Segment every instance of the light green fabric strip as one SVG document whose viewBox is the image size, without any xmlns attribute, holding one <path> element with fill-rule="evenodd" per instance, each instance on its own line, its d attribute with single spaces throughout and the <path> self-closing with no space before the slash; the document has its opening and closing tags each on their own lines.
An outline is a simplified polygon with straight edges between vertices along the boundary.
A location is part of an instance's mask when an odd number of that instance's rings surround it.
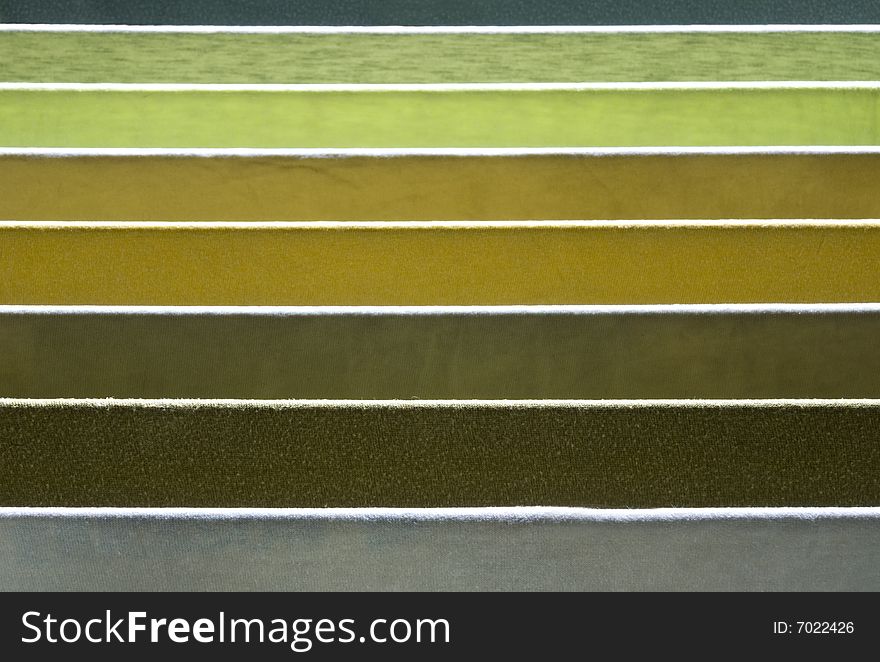
<svg viewBox="0 0 880 662">
<path fill-rule="evenodd" d="M 683 81 L 880 80 L 880 40 L 875 32 L 606 32 L 523 34 L 449 33 L 348 34 L 282 33 L 278 34 L 146 32 L 53 32 L 0 31 L 0 78 L 5 81 L 37 82 L 224 83 L 399 83 Z"/>
<path fill-rule="evenodd" d="M 697 89 L 676 87 L 668 89 L 415 90 L 349 91 L 201 91 L 1 89 L 0 94 L 0 145 L 14 147 L 290 147 L 313 148 L 373 147 L 524 147 L 649 146 L 880 145 L 880 87 L 840 89 L 823 87 Z"/>
</svg>

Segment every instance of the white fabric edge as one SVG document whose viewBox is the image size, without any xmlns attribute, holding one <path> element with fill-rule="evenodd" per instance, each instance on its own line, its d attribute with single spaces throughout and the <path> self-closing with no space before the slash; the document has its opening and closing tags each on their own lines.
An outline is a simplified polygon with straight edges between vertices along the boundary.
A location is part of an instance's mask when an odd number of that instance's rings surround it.
<svg viewBox="0 0 880 662">
<path fill-rule="evenodd" d="M 0 304 L 0 315 L 53 315 L 76 316 L 98 315 L 215 316 L 237 315 L 282 317 L 317 316 L 454 316 L 537 315 L 697 315 L 732 314 L 742 315 L 789 314 L 880 314 L 880 303 L 765 303 L 761 304 L 690 304 L 552 305 L 394 306 L 174 306 L 112 305 L 16 305 Z"/>
<path fill-rule="evenodd" d="M 575 83 L 370 83 L 76 83 L 0 82 L 0 91 L 48 92 L 61 91 L 90 92 L 142 92 L 146 93 L 203 92 L 328 93 L 370 93 L 393 92 L 432 93 L 455 92 L 526 92 L 559 91 L 579 92 L 602 91 L 714 91 L 739 90 L 880 90 L 880 81 L 693 81 L 689 82 L 597 82 Z"/>
<path fill-rule="evenodd" d="M 232 157 L 254 158 L 258 157 L 323 158 L 375 157 L 379 158 L 444 156 L 461 157 L 577 156 L 584 157 L 622 156 L 743 155 L 817 155 L 880 154 L 880 146 L 869 145 L 853 146 L 706 146 L 692 147 L 675 145 L 656 147 L 556 147 L 462 148 L 458 147 L 440 148 L 140 148 L 117 147 L 0 147 L 0 156 L 65 158 L 70 157 L 148 157 L 155 156 L 184 158 L 189 157 L 217 158 Z"/>
<path fill-rule="evenodd" d="M 801 408 L 818 407 L 846 408 L 856 406 L 880 407 L 880 398 L 843 398 L 837 399 L 819 398 L 717 399 L 696 398 L 692 399 L 386 399 L 259 399 L 177 398 L 22 398 L 0 397 L 0 406 L 25 407 L 90 407 L 99 408 L 122 407 L 155 408 L 240 408 L 244 409 L 267 408 L 379 408 L 421 409 L 464 408 L 474 409 L 495 408 L 540 409 L 544 407 L 645 409 L 655 407 L 698 408 L 713 407 L 717 408 L 738 407 L 765 408 L 797 407 Z"/>
<path fill-rule="evenodd" d="M 306 520 L 366 522 L 387 521 L 409 522 L 462 521 L 509 523 L 524 522 L 603 522 L 616 523 L 760 521 L 796 520 L 801 521 L 841 520 L 871 520 L 880 524 L 880 507 L 794 507 L 603 509 L 568 507 L 540 507 L 421 508 L 100 508 L 78 507 L 0 507 L 0 521 L 14 519 L 87 519 L 110 520 L 119 519 L 232 521 L 249 520 L 291 521 Z"/>
<path fill-rule="evenodd" d="M 229 34 L 363 34 L 390 35 L 436 34 L 558 34 L 697 33 L 728 33 L 747 34 L 780 33 L 880 33 L 880 24 L 772 24 L 762 25 L 698 24 L 591 26 L 546 25 L 542 26 L 341 26 L 251 26 L 76 24 L 0 23 L 0 32 L 43 32 L 130 33 Z"/>
<path fill-rule="evenodd" d="M 800 228 L 880 228 L 880 219 L 790 219 L 744 220 L 731 219 L 709 220 L 623 220 L 615 221 L 591 220 L 463 221 L 32 221 L 0 220 L 0 229 L 61 230 L 88 229 L 117 230 L 176 230 L 219 231 L 300 230 L 312 231 L 341 230 L 385 231 L 392 230 L 416 231 L 425 230 L 463 230 L 484 231 L 489 229 L 510 230 L 549 229 L 623 229 L 638 228 L 677 229 L 686 227 L 711 229 Z"/>
</svg>

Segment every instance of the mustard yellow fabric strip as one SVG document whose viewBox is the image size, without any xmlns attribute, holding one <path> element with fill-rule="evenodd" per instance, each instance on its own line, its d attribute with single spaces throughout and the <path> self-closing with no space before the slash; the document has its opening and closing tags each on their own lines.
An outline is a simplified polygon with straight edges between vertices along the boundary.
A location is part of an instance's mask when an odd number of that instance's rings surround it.
<svg viewBox="0 0 880 662">
<path fill-rule="evenodd" d="M 363 156 L 307 154 L 233 156 L 227 155 L 141 155 L 7 152 L 0 155 L 0 220 L 152 221 L 327 221 L 677 219 L 761 218 L 769 219 L 834 218 L 843 219 L 880 218 L 880 151 L 863 153 L 675 153 L 611 154 L 587 150 L 555 154 L 536 154 L 501 150 L 491 155 L 433 155 L 426 153 Z"/>
<path fill-rule="evenodd" d="M 811 86 L 734 87 L 724 83 L 711 87 L 688 86 L 563 89 L 366 89 L 358 86 L 341 90 L 182 89 L 171 91 L 148 89 L 0 89 L 0 145 L 29 147 L 288 148 L 336 148 L 668 146 L 880 145 L 880 87 L 873 85 L 841 87 Z"/>
<path fill-rule="evenodd" d="M 123 224 L 1 224 L 0 229 L 0 303 L 9 304 L 282 305 L 599 304 L 798 302 L 870 302 L 880 300 L 880 222 L 768 224 L 744 223 L 645 223 L 451 224 Z"/>
</svg>

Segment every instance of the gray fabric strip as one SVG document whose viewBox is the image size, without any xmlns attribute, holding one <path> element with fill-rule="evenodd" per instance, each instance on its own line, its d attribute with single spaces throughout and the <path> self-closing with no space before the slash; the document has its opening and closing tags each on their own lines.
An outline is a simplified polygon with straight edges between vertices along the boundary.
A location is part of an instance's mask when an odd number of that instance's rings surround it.
<svg viewBox="0 0 880 662">
<path fill-rule="evenodd" d="M 0 509 L 0 587 L 9 590 L 880 590 L 880 509 L 866 509 L 750 509 L 635 511 L 599 511 L 575 509 L 468 509 L 464 511 L 412 510 L 216 511 L 184 510 L 165 511 Z"/>
</svg>

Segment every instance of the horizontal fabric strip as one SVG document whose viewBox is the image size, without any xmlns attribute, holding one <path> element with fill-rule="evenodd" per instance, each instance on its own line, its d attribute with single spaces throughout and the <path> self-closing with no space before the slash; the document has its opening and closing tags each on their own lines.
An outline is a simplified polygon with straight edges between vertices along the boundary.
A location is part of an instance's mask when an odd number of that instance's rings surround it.
<svg viewBox="0 0 880 662">
<path fill-rule="evenodd" d="M 876 508 L 829 509 L 605 510 L 548 508 L 387 510 L 366 508 L 341 511 L 334 509 L 303 510 L 103 509 L 0 509 L 0 583 L 8 590 L 287 590 L 558 590 L 877 590 L 880 586 L 880 514 Z"/>
<path fill-rule="evenodd" d="M 725 222 L 365 223 L 33 223 L 0 222 L 0 301 L 9 304 L 188 305 L 421 305 L 879 302 L 880 294 L 877 266 L 880 261 L 880 225 L 877 221 L 769 223 Z"/>
<path fill-rule="evenodd" d="M 312 31 L 254 32 L 105 31 L 59 30 L 59 26 L 23 31 L 12 25 L 0 27 L 0 53 L 4 81 L 94 83 L 402 83 L 688 81 L 880 80 L 880 34 L 863 31 L 774 31 L 759 29 L 730 32 L 657 31 L 545 32 L 428 32 L 410 29 L 396 32 L 324 33 Z"/>
<path fill-rule="evenodd" d="M 0 21 L 16 23 L 174 24 L 191 25 L 413 25 L 646 25 L 657 24 L 880 23 L 880 9 L 871 0 L 851 0 L 845 3 L 830 3 L 826 0 L 800 0 L 796 3 L 761 0 L 739 0 L 734 4 L 721 0 L 594 0 L 588 3 L 575 0 L 547 3 L 504 0 L 443 0 L 300 0 L 293 2 L 285 0 L 189 0 L 185 3 L 168 0 L 154 0 L 148 3 L 133 3 L 127 0 L 44 0 L 38 3 L 27 0 L 0 0 Z"/>
<path fill-rule="evenodd" d="M 30 147 L 255 147 L 345 148 L 350 147 L 520 147 L 643 146 L 880 145 L 880 86 L 847 87 L 838 86 L 732 87 L 589 88 L 563 89 L 439 89 L 371 90 L 355 86 L 343 91 L 296 90 L 178 90 L 50 89 L 9 87 L 0 88 L 0 145 Z"/>
<path fill-rule="evenodd" d="M 880 306 L 738 306 L 450 308 L 380 308 L 178 309 L 0 307 L 0 396 L 26 398 L 91 397 L 166 398 L 329 399 L 668 398 L 880 397 Z"/>
<path fill-rule="evenodd" d="M 324 507 L 437 507 L 538 505 L 612 507 L 875 506 L 880 500 L 880 400 L 420 401 L 0 400 L 0 506 Z"/>
<path fill-rule="evenodd" d="M 563 152 L 523 150 L 409 152 L 391 150 L 319 152 L 203 151 L 183 152 L 120 150 L 0 150 L 0 218 L 15 220 L 293 221 L 454 220 L 814 218 L 880 218 L 880 199 L 875 190 L 880 177 L 880 151 L 804 151 L 572 150 Z"/>
</svg>

